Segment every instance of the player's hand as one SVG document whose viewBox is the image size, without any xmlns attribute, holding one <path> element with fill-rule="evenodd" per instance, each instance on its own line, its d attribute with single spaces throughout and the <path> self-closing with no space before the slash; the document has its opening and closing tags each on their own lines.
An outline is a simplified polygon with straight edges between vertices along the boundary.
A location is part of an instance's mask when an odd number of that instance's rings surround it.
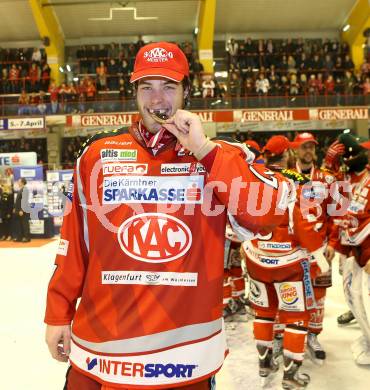
<svg viewBox="0 0 370 390">
<path fill-rule="evenodd" d="M 369 259 L 363 269 L 364 269 L 365 272 L 370 275 L 370 259 Z"/>
<path fill-rule="evenodd" d="M 183 147 L 193 153 L 198 160 L 202 159 L 205 156 L 216 146 L 216 144 L 208 140 L 204 132 L 199 116 L 188 111 L 178 109 L 174 116 L 168 119 L 163 125 L 163 126 L 176 137 Z"/>
<path fill-rule="evenodd" d="M 59 326 L 47 325 L 46 329 L 45 340 L 48 346 L 51 355 L 55 359 L 61 362 L 67 362 L 70 353 L 71 335 L 71 325 L 63 325 Z"/>
<path fill-rule="evenodd" d="M 339 157 L 345 153 L 345 146 L 342 144 L 337 140 L 330 145 L 328 149 L 325 157 L 324 162 L 325 167 L 335 172 L 339 169 Z"/>
<path fill-rule="evenodd" d="M 326 260 L 330 263 L 331 263 L 335 255 L 335 251 L 334 248 L 328 245 L 326 248 L 325 253 Z"/>
</svg>

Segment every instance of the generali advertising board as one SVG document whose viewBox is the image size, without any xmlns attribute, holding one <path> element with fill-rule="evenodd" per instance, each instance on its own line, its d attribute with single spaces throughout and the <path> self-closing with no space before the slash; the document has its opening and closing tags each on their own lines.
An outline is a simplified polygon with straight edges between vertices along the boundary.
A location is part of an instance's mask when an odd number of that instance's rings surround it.
<svg viewBox="0 0 370 390">
<path fill-rule="evenodd" d="M 264 109 L 226 110 L 200 110 L 194 111 L 200 118 L 203 123 L 226 123 L 237 122 L 241 123 L 272 122 L 312 121 L 332 121 L 365 120 L 369 119 L 369 111 L 367 107 L 350 107 L 346 108 L 318 108 Z M 111 127 L 116 128 L 130 125 L 139 118 L 138 113 L 133 113 L 92 114 L 67 116 L 66 123 L 66 127 L 78 127 L 82 128 L 101 127 Z"/>
</svg>

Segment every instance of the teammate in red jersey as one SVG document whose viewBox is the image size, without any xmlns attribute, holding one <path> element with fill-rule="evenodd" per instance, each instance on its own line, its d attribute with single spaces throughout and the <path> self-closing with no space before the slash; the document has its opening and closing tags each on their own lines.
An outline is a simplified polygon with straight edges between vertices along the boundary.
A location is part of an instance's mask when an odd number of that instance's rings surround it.
<svg viewBox="0 0 370 390">
<path fill-rule="evenodd" d="M 324 256 L 324 239 L 320 233 L 314 229 L 315 224 L 306 213 L 310 211 L 305 206 L 307 195 L 311 194 L 312 186 L 304 187 L 310 181 L 299 173 L 285 169 L 288 163 L 290 143 L 286 137 L 279 135 L 271 137 L 264 148 L 267 166 L 273 171 L 278 171 L 292 179 L 298 185 L 296 193 L 294 183 L 289 187 L 289 205 L 282 222 L 272 233 L 265 235 L 259 235 L 255 238 L 243 243 L 246 259 L 246 265 L 250 281 L 250 289 L 249 300 L 255 309 L 256 315 L 253 326 L 259 357 L 260 373 L 263 383 L 273 373 L 277 371 L 278 367 L 273 355 L 274 324 L 277 319 L 280 324 L 286 324 L 283 343 L 284 373 L 282 385 L 284 389 L 301 389 L 308 385 L 310 379 L 308 375 L 298 372 L 304 357 L 305 342 L 310 311 L 314 306 L 314 295 L 311 279 L 317 272 L 317 263 L 321 270 L 326 272 L 330 268 Z"/>
<path fill-rule="evenodd" d="M 233 223 L 246 234 L 259 233 L 266 234 L 279 224 L 286 205 L 281 186 L 284 179 L 267 172 L 263 166 L 250 164 L 255 158 L 245 145 L 207 139 L 198 115 L 182 109 L 189 92 L 189 67 L 185 56 L 176 44 L 160 42 L 147 45 L 139 49 L 131 79 L 136 88 L 140 121 L 132 125 L 128 133 L 120 130 L 98 134 L 85 144 L 77 160 L 71 197 L 70 213 L 64 218 L 55 269 L 49 285 L 45 320 L 47 324 L 46 339 L 52 356 L 59 361 L 70 361 L 72 366 L 67 375 L 66 390 L 143 388 L 210 389 L 213 375 L 220 369 L 227 351 L 222 316 L 223 259 L 227 208 Z M 256 212 L 254 202 L 264 209 L 264 214 Z"/>
<path fill-rule="evenodd" d="M 346 256 L 343 266 L 343 274 L 344 294 L 353 315 L 360 327 L 362 336 L 351 345 L 353 356 L 357 364 L 370 365 L 370 300 L 369 296 L 370 286 L 370 188 L 370 173 L 366 151 L 370 149 L 370 142 L 361 143 L 353 136 L 349 134 L 341 134 L 336 145 L 343 146 L 342 160 L 347 168 L 347 173 L 341 178 L 351 185 L 351 192 L 349 196 L 349 203 L 345 214 L 339 219 L 337 236 L 331 238 L 330 245 Z"/>
<path fill-rule="evenodd" d="M 312 133 L 303 132 L 297 135 L 293 142 L 295 146 L 297 158 L 296 165 L 296 170 L 308 176 L 312 183 L 312 194 L 311 198 L 315 201 L 310 213 L 311 218 L 315 223 L 314 227 L 322 236 L 325 241 L 329 235 L 332 221 L 328 213 L 328 205 L 334 203 L 331 194 L 333 194 L 333 188 L 336 184 L 334 175 L 324 169 L 320 168 L 315 165 L 316 155 L 316 147 L 318 143 Z M 332 285 L 331 268 L 327 273 L 318 275 L 313 282 L 314 291 L 315 295 L 316 307 L 310 311 L 310 320 L 308 326 L 309 331 L 307 341 L 307 345 L 313 361 L 322 362 L 326 357 L 326 353 L 316 337 L 322 332 L 326 289 Z M 334 251 L 329 247 L 326 255 L 330 262 L 334 256 Z"/>
</svg>

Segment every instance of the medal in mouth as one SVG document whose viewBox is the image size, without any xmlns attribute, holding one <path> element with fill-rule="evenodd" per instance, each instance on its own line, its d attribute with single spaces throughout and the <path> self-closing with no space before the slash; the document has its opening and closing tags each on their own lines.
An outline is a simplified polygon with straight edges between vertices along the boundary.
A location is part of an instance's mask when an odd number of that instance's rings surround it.
<svg viewBox="0 0 370 390">
<path fill-rule="evenodd" d="M 169 118 L 170 117 L 166 113 L 161 110 L 151 110 L 149 111 L 152 118 L 157 122 L 161 124 L 167 123 L 166 122 Z"/>
</svg>

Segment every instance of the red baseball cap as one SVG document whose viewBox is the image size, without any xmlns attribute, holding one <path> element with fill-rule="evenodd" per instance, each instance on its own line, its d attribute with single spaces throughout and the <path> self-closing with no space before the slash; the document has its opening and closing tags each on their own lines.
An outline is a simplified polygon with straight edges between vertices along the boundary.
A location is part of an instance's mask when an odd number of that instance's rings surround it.
<svg viewBox="0 0 370 390">
<path fill-rule="evenodd" d="M 291 146 L 297 148 L 301 145 L 308 142 L 312 142 L 318 145 L 318 141 L 317 141 L 312 133 L 306 132 L 302 132 L 304 133 L 299 133 L 291 144 Z"/>
<path fill-rule="evenodd" d="M 360 143 L 361 146 L 366 149 L 370 149 L 370 139 L 369 141 L 365 141 L 367 142 Z"/>
<path fill-rule="evenodd" d="M 281 135 L 275 135 L 277 136 L 272 136 L 267 142 L 264 148 L 263 147 L 263 152 L 269 152 L 272 156 L 276 155 L 280 155 L 282 154 L 291 147 L 291 144 L 289 140 L 285 136 Z"/>
<path fill-rule="evenodd" d="M 144 46 L 140 49 L 136 56 L 134 68 L 130 81 L 132 83 L 142 78 L 146 77 L 155 76 L 164 77 L 177 82 L 182 81 L 185 76 L 189 78 L 189 66 L 188 61 L 184 53 L 176 44 L 165 42 L 155 42 Z"/>
<path fill-rule="evenodd" d="M 261 150 L 260 146 L 259 145 L 256 141 L 252 140 L 246 140 L 244 143 L 248 146 L 260 152 Z"/>
</svg>

